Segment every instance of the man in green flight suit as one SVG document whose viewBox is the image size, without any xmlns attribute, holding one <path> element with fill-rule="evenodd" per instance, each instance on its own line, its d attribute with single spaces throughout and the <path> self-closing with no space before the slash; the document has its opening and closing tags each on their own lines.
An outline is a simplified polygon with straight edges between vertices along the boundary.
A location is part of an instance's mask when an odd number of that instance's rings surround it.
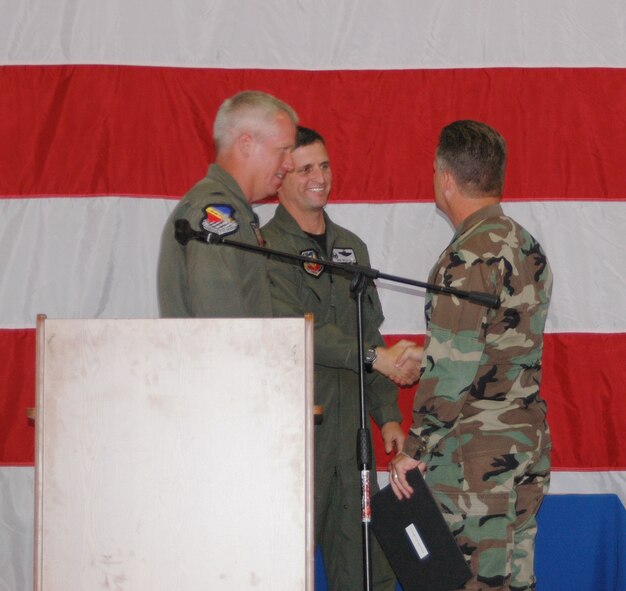
<svg viewBox="0 0 626 591">
<path fill-rule="evenodd" d="M 422 359 L 423 372 L 413 405 L 413 423 L 402 451 L 391 463 L 391 484 L 398 499 L 413 494 L 405 477 L 408 470 L 420 468 L 472 570 L 473 577 L 464 585 L 466 590 L 528 591 L 536 588 L 533 565 L 537 512 L 548 487 L 551 443 L 546 418 L 546 405 L 540 395 L 543 336 L 553 280 L 549 263 L 539 243 L 520 225 L 504 214 L 500 204 L 506 164 L 506 143 L 500 134 L 488 125 L 474 121 L 458 121 L 442 128 L 434 162 L 434 189 L 436 206 L 454 225 L 455 235 L 432 269 L 428 282 L 463 290 L 489 293 L 500 297 L 500 308 L 489 308 L 445 295 L 429 294 L 425 307 L 427 327 L 424 349 L 416 351 Z"/>
<path fill-rule="evenodd" d="M 321 545 L 330 591 L 353 591 L 363 588 L 360 474 L 356 456 L 356 435 L 360 423 L 356 302 L 350 292 L 351 275 L 322 266 L 317 261 L 323 259 L 368 266 L 369 257 L 366 245 L 355 234 L 333 223 L 324 210 L 331 189 L 332 173 L 324 140 L 317 132 L 303 127 L 297 127 L 296 146 L 293 152 L 294 170 L 288 173 L 278 194 L 280 202 L 273 219 L 263 227 L 263 234 L 270 248 L 310 257 L 312 262 L 289 264 L 281 260 L 270 260 L 271 292 L 275 316 L 299 316 L 313 311 L 315 324 L 315 404 L 323 406 L 323 421 L 315 429 L 315 545 Z M 367 362 L 370 371 L 366 374 L 366 395 L 368 411 L 380 427 L 387 452 L 401 449 L 404 440 L 397 401 L 397 387 L 384 374 L 401 384 L 414 382 L 419 374 L 419 363 L 411 360 L 401 367 L 395 367 L 395 359 L 411 342 L 402 341 L 386 349 L 379 328 L 384 318 L 375 286 L 370 282 L 363 296 L 365 346 L 368 350 Z M 374 590 L 395 590 L 395 577 L 376 541 L 372 536 L 372 571 Z M 374 477 L 371 486 L 372 493 L 379 489 Z"/>
<path fill-rule="evenodd" d="M 250 204 L 276 193 L 286 175 L 293 167 L 291 152 L 293 148 L 297 115 L 289 105 L 266 93 L 246 90 L 226 100 L 218 110 L 214 124 L 214 139 L 216 147 L 216 162 L 211 165 L 205 178 L 196 184 L 179 202 L 169 217 L 163 230 L 158 267 L 158 294 L 161 317 L 272 317 L 272 312 L 266 258 L 255 253 L 225 246 L 209 246 L 193 240 L 182 246 L 175 239 L 175 222 L 179 219 L 186 219 L 194 230 L 201 228 L 252 245 L 263 245 L 258 226 L 258 219 Z"/>
</svg>

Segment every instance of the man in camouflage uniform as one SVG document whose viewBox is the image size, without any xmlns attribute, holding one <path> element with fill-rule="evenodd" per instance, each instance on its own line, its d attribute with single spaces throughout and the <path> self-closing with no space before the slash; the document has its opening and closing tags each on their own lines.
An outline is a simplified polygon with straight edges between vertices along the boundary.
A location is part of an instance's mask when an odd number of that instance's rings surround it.
<svg viewBox="0 0 626 591">
<path fill-rule="evenodd" d="M 262 229 L 269 248 L 311 257 L 311 263 L 292 263 L 276 260 L 270 261 L 271 296 L 275 316 L 299 316 L 312 311 L 315 321 L 315 404 L 323 406 L 323 422 L 315 427 L 314 517 L 315 545 L 321 544 L 330 591 L 353 591 L 363 588 L 360 474 L 356 456 L 356 436 L 360 423 L 356 302 L 350 292 L 351 274 L 323 267 L 316 258 L 369 266 L 367 246 L 355 234 L 332 222 L 324 210 L 331 189 L 332 177 L 330 162 L 323 138 L 315 131 L 298 126 L 293 154 L 294 170 L 288 173 L 278 194 L 280 202 L 273 219 Z M 376 358 L 371 358 L 372 372 L 365 374 L 366 397 L 369 412 L 379 426 L 388 452 L 402 447 L 404 435 L 400 425 L 401 417 L 397 402 L 398 388 L 382 375 L 392 377 L 399 383 L 410 383 L 419 377 L 419 363 L 406 363 L 401 371 L 393 365 L 398 355 L 410 342 L 402 341 L 387 349 L 379 330 L 384 316 L 375 286 L 370 282 L 363 296 L 363 318 L 365 346 L 376 352 Z M 395 591 L 395 576 L 376 540 L 372 537 L 372 570 L 373 588 L 377 591 Z M 374 477 L 371 482 L 372 493 L 379 489 Z"/>
<path fill-rule="evenodd" d="M 456 229 L 454 237 L 433 268 L 429 280 L 438 285 L 499 295 L 501 307 L 491 309 L 446 295 L 429 294 L 425 308 L 427 328 L 420 384 L 413 405 L 413 424 L 401 454 L 395 458 L 390 467 L 392 487 L 399 499 L 413 493 L 406 480 L 406 471 L 420 467 L 473 573 L 464 590 L 527 590 L 536 588 L 533 567 L 536 515 L 549 482 L 551 444 L 546 418 L 546 406 L 540 395 L 543 334 L 553 278 L 548 261 L 538 242 L 515 221 L 504 215 L 499 203 L 504 179 L 507 146 L 498 132 L 484 124 L 472 121 L 457 121 L 442 129 L 435 158 L 434 187 L 437 207 L 447 216 Z"/>
</svg>

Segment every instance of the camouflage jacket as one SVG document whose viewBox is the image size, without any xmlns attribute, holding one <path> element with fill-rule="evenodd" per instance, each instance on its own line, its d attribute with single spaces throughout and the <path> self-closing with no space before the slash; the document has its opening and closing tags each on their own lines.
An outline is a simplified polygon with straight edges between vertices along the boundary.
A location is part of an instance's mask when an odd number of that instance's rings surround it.
<svg viewBox="0 0 626 591">
<path fill-rule="evenodd" d="M 546 406 L 540 395 L 543 334 L 552 289 L 552 272 L 541 246 L 525 229 L 503 213 L 499 204 L 480 209 L 460 224 L 450 244 L 440 256 L 429 277 L 430 283 L 499 295 L 502 304 L 496 310 L 443 294 L 428 294 L 425 308 L 427 329 L 421 379 L 413 405 L 413 424 L 405 444 L 404 452 L 429 463 L 458 462 L 472 454 L 510 451 L 514 453 L 549 446 L 549 435 L 545 420 Z"/>
</svg>

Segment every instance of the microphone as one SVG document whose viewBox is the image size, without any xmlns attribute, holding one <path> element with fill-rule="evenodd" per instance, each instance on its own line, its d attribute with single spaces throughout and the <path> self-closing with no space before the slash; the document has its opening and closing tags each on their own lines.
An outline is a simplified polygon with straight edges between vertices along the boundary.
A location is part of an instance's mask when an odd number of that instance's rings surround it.
<svg viewBox="0 0 626 591">
<path fill-rule="evenodd" d="M 221 242 L 222 238 L 217 234 L 204 230 L 194 230 L 191 226 L 188 220 L 180 218 L 175 221 L 175 238 L 181 245 L 185 246 L 192 240 L 197 240 L 201 242 L 205 242 L 209 244 L 213 244 Z"/>
</svg>

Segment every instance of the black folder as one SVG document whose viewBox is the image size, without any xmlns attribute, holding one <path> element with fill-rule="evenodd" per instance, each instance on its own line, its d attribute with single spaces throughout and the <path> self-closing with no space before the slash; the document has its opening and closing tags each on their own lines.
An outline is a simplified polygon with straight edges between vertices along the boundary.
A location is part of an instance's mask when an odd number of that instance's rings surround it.
<svg viewBox="0 0 626 591">
<path fill-rule="evenodd" d="M 372 515 L 371 528 L 379 542 L 404 591 L 451 591 L 461 588 L 470 576 L 471 572 L 439 508 L 419 470 L 413 470 L 407 473 L 407 478 L 414 491 L 410 499 L 397 500 L 389 484 L 371 498 Z"/>
</svg>

